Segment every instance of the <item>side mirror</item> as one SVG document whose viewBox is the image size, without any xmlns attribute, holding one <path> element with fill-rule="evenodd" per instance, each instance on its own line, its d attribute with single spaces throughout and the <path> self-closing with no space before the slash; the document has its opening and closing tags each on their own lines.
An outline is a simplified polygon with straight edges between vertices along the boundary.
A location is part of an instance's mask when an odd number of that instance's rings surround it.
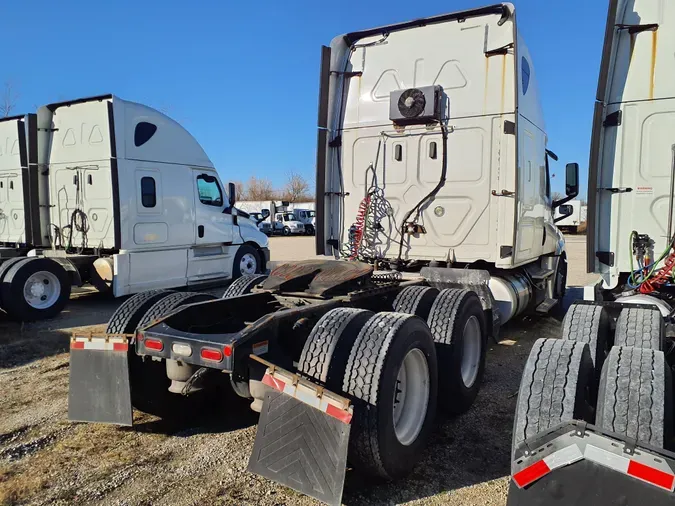
<svg viewBox="0 0 675 506">
<path fill-rule="evenodd" d="M 562 199 L 553 202 L 552 207 L 553 209 L 557 208 L 573 199 L 577 197 L 579 193 L 579 163 L 570 163 L 566 165 L 566 197 Z"/>
<path fill-rule="evenodd" d="M 271 214 L 269 210 L 267 209 L 262 209 L 261 212 L 261 216 L 262 214 L 263 219 L 267 219 L 270 215 Z"/>
<path fill-rule="evenodd" d="M 577 196 L 579 192 L 579 163 L 570 163 L 566 165 L 566 195 L 573 198 Z"/>
<path fill-rule="evenodd" d="M 234 207 L 236 203 L 236 187 L 234 183 L 230 182 L 228 185 L 228 198 L 230 207 Z"/>
</svg>

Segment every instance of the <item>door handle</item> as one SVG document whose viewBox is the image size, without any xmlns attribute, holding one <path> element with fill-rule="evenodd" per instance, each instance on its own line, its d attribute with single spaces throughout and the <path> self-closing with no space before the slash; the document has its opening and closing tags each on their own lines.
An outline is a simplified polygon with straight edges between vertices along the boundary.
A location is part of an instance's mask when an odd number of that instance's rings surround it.
<svg viewBox="0 0 675 506">
<path fill-rule="evenodd" d="M 204 236 L 204 227 L 203 225 L 199 225 L 198 228 L 198 236 L 199 238 L 203 238 Z"/>
</svg>

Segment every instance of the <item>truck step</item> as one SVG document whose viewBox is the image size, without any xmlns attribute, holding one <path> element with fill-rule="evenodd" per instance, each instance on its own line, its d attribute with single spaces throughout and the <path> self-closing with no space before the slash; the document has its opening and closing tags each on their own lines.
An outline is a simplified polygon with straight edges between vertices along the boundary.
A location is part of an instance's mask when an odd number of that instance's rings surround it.
<svg viewBox="0 0 675 506">
<path fill-rule="evenodd" d="M 544 269 L 535 268 L 531 269 L 527 269 L 530 275 L 534 280 L 545 280 L 549 278 L 555 274 L 555 271 L 552 269 Z"/>
<path fill-rule="evenodd" d="M 549 312 L 554 307 L 558 304 L 559 300 L 557 299 L 553 299 L 547 298 L 536 308 L 536 312 L 545 314 Z"/>
</svg>

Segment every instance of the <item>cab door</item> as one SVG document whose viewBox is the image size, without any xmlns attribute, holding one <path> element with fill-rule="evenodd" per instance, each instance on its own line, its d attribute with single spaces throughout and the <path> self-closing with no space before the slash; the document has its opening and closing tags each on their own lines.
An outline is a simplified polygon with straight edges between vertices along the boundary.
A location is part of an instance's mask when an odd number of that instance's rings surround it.
<svg viewBox="0 0 675 506">
<path fill-rule="evenodd" d="M 195 186 L 196 222 L 196 245 L 223 244 L 233 243 L 233 218 L 231 214 L 225 212 L 229 207 L 223 188 L 215 172 L 200 170 L 193 170 Z"/>
<path fill-rule="evenodd" d="M 220 278 L 229 278 L 232 274 L 232 258 L 237 248 L 232 248 L 234 223 L 232 214 L 226 212 L 231 208 L 215 171 L 208 171 L 201 169 L 193 169 L 193 179 L 195 199 L 195 244 L 188 253 L 188 284 Z"/>
</svg>

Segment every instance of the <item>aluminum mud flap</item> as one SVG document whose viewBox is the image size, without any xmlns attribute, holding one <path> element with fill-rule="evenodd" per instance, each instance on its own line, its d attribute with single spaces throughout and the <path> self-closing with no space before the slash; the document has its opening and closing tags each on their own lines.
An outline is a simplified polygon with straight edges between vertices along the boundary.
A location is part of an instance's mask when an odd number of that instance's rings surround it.
<svg viewBox="0 0 675 506">
<path fill-rule="evenodd" d="M 572 422 L 557 428 L 541 437 L 536 436 L 519 447 L 512 465 L 512 476 L 508 496 L 507 506 L 565 506 L 582 505 L 607 506 L 614 505 L 657 506 L 675 504 L 675 455 L 667 451 L 629 442 L 617 435 L 603 431 L 582 422 Z"/>
<path fill-rule="evenodd" d="M 126 335 L 103 335 L 86 337 L 72 336 L 70 343 L 70 366 L 68 416 L 70 420 L 75 421 L 108 423 L 128 426 L 132 425 L 132 416 L 128 356 L 129 341 Z"/>
<path fill-rule="evenodd" d="M 345 475 L 350 426 L 353 411 L 348 400 L 294 374 L 268 364 L 268 369 L 262 381 L 271 387 L 265 395 L 253 450 L 248 466 L 248 470 L 331 505 L 340 505 Z"/>
</svg>

